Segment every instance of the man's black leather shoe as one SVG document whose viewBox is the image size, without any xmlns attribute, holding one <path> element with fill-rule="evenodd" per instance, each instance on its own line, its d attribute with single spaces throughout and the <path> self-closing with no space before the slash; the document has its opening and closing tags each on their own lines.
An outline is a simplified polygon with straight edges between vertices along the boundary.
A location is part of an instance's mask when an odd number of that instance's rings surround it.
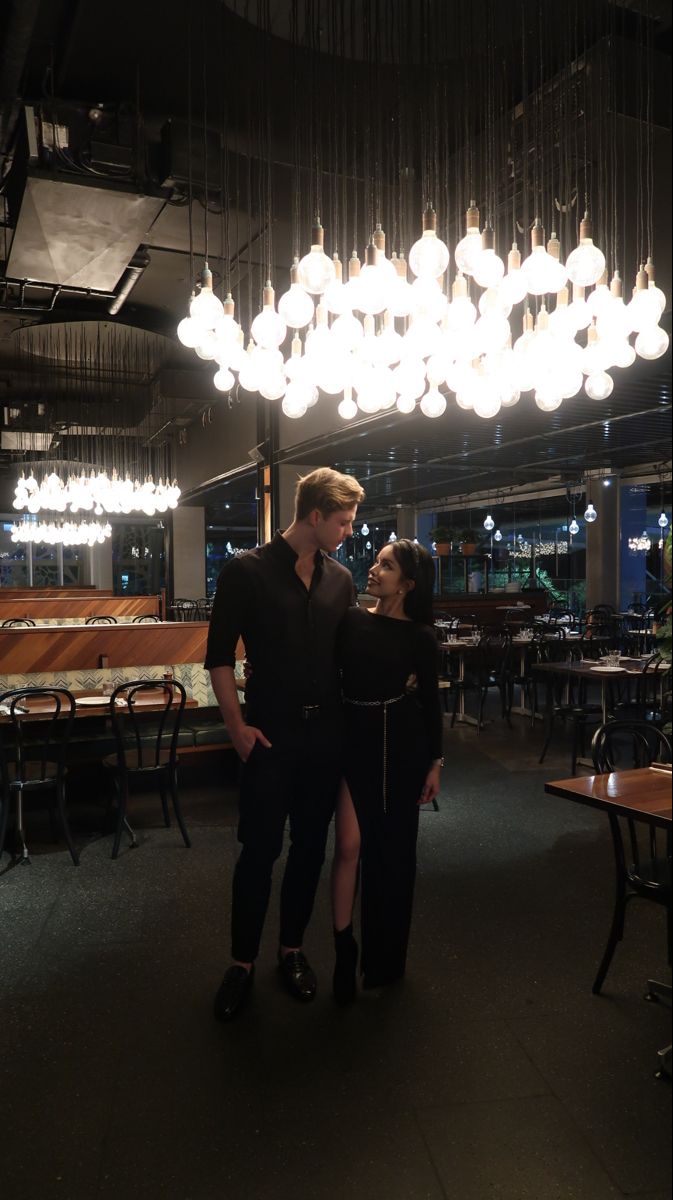
<svg viewBox="0 0 673 1200">
<path fill-rule="evenodd" d="M 215 998 L 214 1005 L 214 1015 L 216 1020 L 224 1022 L 232 1020 L 245 1005 L 249 999 L 254 975 L 254 966 L 248 971 L 243 967 L 234 965 L 227 970 Z"/>
<path fill-rule="evenodd" d="M 317 988 L 317 981 L 315 975 L 302 951 L 291 951 L 282 957 L 279 953 L 278 968 L 284 983 L 291 995 L 302 1002 L 308 1002 L 314 999 Z"/>
</svg>

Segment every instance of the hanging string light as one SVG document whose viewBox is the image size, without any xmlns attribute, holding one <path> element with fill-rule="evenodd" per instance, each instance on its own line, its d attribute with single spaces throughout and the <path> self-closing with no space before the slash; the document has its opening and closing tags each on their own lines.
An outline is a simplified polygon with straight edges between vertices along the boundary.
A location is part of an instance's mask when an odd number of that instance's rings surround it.
<svg viewBox="0 0 673 1200">
<path fill-rule="evenodd" d="M 12 524 L 10 528 L 10 535 L 12 543 L 37 543 L 51 545 L 73 546 L 102 544 L 111 537 L 112 527 L 108 522 L 104 525 L 99 522 L 83 520 L 79 522 L 59 521 L 38 522 L 25 518 L 21 522 Z"/>
</svg>

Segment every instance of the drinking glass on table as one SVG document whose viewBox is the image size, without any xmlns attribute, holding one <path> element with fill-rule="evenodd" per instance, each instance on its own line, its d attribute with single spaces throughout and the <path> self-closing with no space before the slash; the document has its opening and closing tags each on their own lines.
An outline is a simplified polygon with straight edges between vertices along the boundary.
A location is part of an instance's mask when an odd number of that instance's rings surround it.
<svg viewBox="0 0 673 1200">
<path fill-rule="evenodd" d="M 101 689 L 103 696 L 111 697 L 115 689 L 115 683 L 111 680 L 105 680 L 102 685 Z"/>
<path fill-rule="evenodd" d="M 620 663 L 620 655 L 619 651 L 609 651 L 606 656 L 607 665 L 611 667 L 619 667 Z"/>
</svg>

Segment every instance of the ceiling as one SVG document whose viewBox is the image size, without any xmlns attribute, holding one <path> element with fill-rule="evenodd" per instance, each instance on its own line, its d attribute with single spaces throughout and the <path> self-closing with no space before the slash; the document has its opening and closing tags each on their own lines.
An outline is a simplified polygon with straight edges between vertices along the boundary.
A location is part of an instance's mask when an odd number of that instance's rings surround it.
<svg viewBox="0 0 673 1200">
<path fill-rule="evenodd" d="M 588 34 L 596 89 L 604 83 L 606 37 L 614 43 L 618 140 L 610 169 L 626 206 L 617 219 L 609 210 L 596 214 L 615 235 L 621 221 L 625 255 L 638 222 L 654 222 L 659 281 L 670 297 L 670 3 L 590 1 L 545 6 L 544 54 L 536 60 L 537 0 L 452 6 L 433 0 L 391 0 L 381 11 L 376 0 L 335 7 L 334 0 L 272 0 L 254 6 L 243 0 L 196 0 L 190 8 L 175 0 L 117 1 L 114 18 L 102 27 L 99 7 L 76 0 L 7 0 L 0 13 L 0 182 L 4 207 L 4 283 L 0 283 L 0 434 L 51 435 L 51 454 L 76 455 L 82 428 L 97 428 L 91 450 L 137 433 L 167 461 L 181 432 L 214 401 L 207 370 L 174 338 L 197 265 L 208 243 L 216 285 L 225 276 L 241 311 L 256 310 L 263 277 L 271 269 L 279 291 L 291 262 L 298 223 L 305 228 L 320 190 L 334 241 L 356 212 L 363 231 L 377 201 L 389 205 L 388 229 L 400 239 L 419 221 L 424 173 L 444 203 L 447 236 L 459 236 L 468 178 L 480 153 L 491 192 L 522 217 L 533 217 L 525 177 L 496 179 L 495 155 L 522 126 L 507 125 L 530 88 L 545 96 L 579 47 L 578 25 Z M 553 415 L 540 413 L 528 397 L 490 422 L 454 406 L 438 421 L 386 413 L 311 439 L 295 421 L 280 458 L 288 463 L 325 462 L 358 475 L 373 506 L 431 505 L 449 497 L 576 478 L 590 467 L 624 471 L 670 463 L 670 357 L 615 373 L 615 391 L 604 405 L 578 396 Z M 593 85 L 584 128 L 594 172 L 604 171 L 603 101 Z M 331 88 L 339 79 L 362 107 L 311 111 L 323 77 Z M 40 135 L 52 139 L 49 171 L 26 137 L 26 107 L 41 114 Z M 629 170 L 650 152 L 656 203 L 649 214 L 643 186 L 629 187 Z M 440 135 L 423 120 L 439 102 L 426 80 L 439 63 L 442 111 L 453 114 Z M 652 66 L 652 92 L 620 83 L 633 58 Z M 5 441 L 0 451 L 0 499 L 22 456 Z M 224 493 L 247 514 L 254 480 L 239 477 Z M 526 168 L 541 186 L 555 170 L 553 149 Z M 149 226 L 139 258 L 135 226 L 141 201 Z M 534 110 L 551 118 L 549 137 L 556 136 L 552 100 Z M 75 246 L 91 274 L 73 272 Z M 338 145 L 341 115 L 353 144 Z M 83 338 L 89 368 L 76 369 Z M 320 141 L 323 162 L 304 157 Z M 315 88 L 297 99 L 297 78 Z M 59 148 L 58 127 L 69 131 L 66 150 Z M 510 218 L 494 204 L 494 219 L 506 225 Z M 210 171 L 208 205 L 204 207 L 205 171 Z M 342 173 L 330 172 L 328 149 Z M 403 163 L 407 184 L 396 186 Z"/>
</svg>

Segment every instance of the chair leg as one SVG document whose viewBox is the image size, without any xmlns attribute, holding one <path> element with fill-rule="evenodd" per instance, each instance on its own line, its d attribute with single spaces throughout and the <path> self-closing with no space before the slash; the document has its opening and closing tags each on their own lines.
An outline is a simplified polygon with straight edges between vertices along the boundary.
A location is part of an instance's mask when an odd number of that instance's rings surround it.
<svg viewBox="0 0 673 1200">
<path fill-rule="evenodd" d="M 65 807 L 65 783 L 63 779 L 60 779 L 57 784 L 57 797 L 59 813 L 60 818 L 66 842 L 72 859 L 75 866 L 79 866 L 79 857 L 72 838 Z"/>
<path fill-rule="evenodd" d="M 9 795 L 0 795 L 0 858 L 1 860 L 5 839 L 8 820 L 9 802 Z"/>
<path fill-rule="evenodd" d="M 460 692 L 460 688 L 457 686 L 455 691 L 450 728 L 453 728 L 454 726 L 457 714 Z"/>
<path fill-rule="evenodd" d="M 623 878 L 618 875 L 616 885 L 616 891 L 615 904 L 611 926 L 605 950 L 592 986 L 592 993 L 598 995 L 601 990 L 617 945 L 623 939 L 625 912 L 628 899 Z"/>
<path fill-rule="evenodd" d="M 177 822 L 185 844 L 187 848 L 191 848 L 191 843 L 182 815 L 178 798 L 177 771 L 173 770 L 168 776 L 169 787 L 173 806 Z"/>
<path fill-rule="evenodd" d="M 160 795 L 165 828 L 166 827 L 170 827 L 171 822 L 170 817 L 166 787 L 164 781 L 160 785 Z"/>
<path fill-rule="evenodd" d="M 479 708 L 477 729 L 478 735 L 482 729 L 484 707 L 487 694 L 487 688 L 482 688 L 481 693 Z"/>
<path fill-rule="evenodd" d="M 111 859 L 117 859 L 123 829 L 126 828 L 130 838 L 130 848 L 137 848 L 137 842 L 135 834 L 130 825 L 126 816 L 126 811 L 128 795 L 128 780 L 125 774 L 114 776 L 118 803 L 118 814 Z"/>
<path fill-rule="evenodd" d="M 541 754 L 539 760 L 540 765 L 543 762 L 550 744 L 552 738 L 554 725 L 554 718 L 551 713 L 548 719 L 548 728 L 547 733 Z"/>
<path fill-rule="evenodd" d="M 25 839 L 23 824 L 23 790 L 20 786 L 17 790 L 17 816 L 16 820 L 17 828 L 16 833 L 17 841 L 17 845 L 15 849 L 15 859 L 17 859 L 22 863 L 30 863 L 30 858 L 28 848 Z"/>
</svg>

